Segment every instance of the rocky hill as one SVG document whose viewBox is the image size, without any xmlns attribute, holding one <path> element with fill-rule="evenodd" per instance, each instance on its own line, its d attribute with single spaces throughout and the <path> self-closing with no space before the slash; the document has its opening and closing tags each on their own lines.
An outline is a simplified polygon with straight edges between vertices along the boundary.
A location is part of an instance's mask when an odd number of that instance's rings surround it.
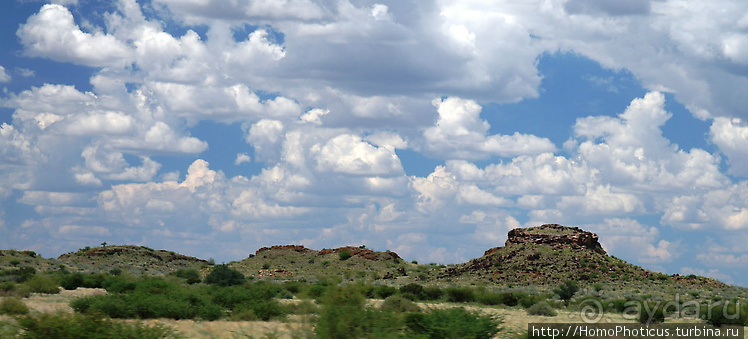
<svg viewBox="0 0 748 339">
<path fill-rule="evenodd" d="M 238 262 L 231 263 L 231 266 L 249 277 L 256 279 L 301 279 L 311 281 L 327 276 L 339 276 L 348 280 L 363 279 L 373 280 L 384 279 L 394 279 L 395 277 L 407 275 L 405 267 L 410 265 L 402 260 L 395 252 L 387 251 L 375 251 L 362 247 L 349 246 L 331 249 L 314 250 L 298 245 L 284 245 L 261 248 L 247 258 Z"/>
<path fill-rule="evenodd" d="M 553 286 L 567 280 L 576 280 L 582 283 L 647 284 L 651 283 L 722 288 L 726 285 L 716 280 L 695 276 L 668 275 L 643 269 L 607 254 L 600 244 L 596 234 L 578 228 L 552 224 L 510 230 L 504 246 L 489 249 L 480 257 L 458 265 L 419 264 L 404 261 L 397 253 L 389 251 L 375 251 L 367 248 L 350 246 L 328 249 L 316 250 L 297 245 L 263 247 L 242 260 L 228 264 L 251 279 L 264 280 L 291 280 L 314 281 L 333 278 L 340 281 L 364 281 L 400 285 L 416 282 L 422 284 L 452 285 L 468 284 Z M 0 251 L 0 270 L 11 272 L 19 267 L 32 267 L 39 271 L 64 270 L 73 272 L 108 273 L 115 269 L 134 274 L 163 275 L 182 269 L 197 269 L 204 275 L 210 270 L 211 262 L 165 250 L 154 250 L 145 246 L 111 245 L 83 249 L 62 255 L 55 259 L 45 259 L 33 252 L 9 250 Z"/>
<path fill-rule="evenodd" d="M 57 261 L 72 271 L 91 272 L 109 272 L 113 269 L 117 269 L 135 274 L 148 274 L 157 275 L 166 274 L 181 269 L 200 269 L 209 265 L 209 261 L 164 250 L 156 250 L 143 246 L 120 245 L 98 247 L 81 249 L 75 252 L 68 253 L 58 256 Z"/>
<path fill-rule="evenodd" d="M 598 241 L 597 235 L 575 227 L 568 227 L 556 224 L 546 224 L 536 227 L 524 229 L 520 228 L 509 231 L 505 246 L 488 249 L 482 257 L 474 259 L 466 263 L 447 268 L 441 278 L 466 277 L 498 283 L 526 283 L 539 285 L 556 284 L 566 280 L 575 280 L 585 282 L 635 282 L 648 281 L 671 282 L 683 285 L 725 287 L 724 283 L 708 278 L 693 276 L 668 275 L 643 269 L 607 254 Z"/>
</svg>

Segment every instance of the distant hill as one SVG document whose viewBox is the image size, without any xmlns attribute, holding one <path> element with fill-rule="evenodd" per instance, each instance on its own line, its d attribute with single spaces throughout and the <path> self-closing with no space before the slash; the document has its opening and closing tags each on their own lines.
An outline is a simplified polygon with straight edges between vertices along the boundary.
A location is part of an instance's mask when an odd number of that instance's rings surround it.
<svg viewBox="0 0 748 339">
<path fill-rule="evenodd" d="M 238 262 L 231 263 L 231 266 L 249 277 L 260 279 L 301 279 L 313 281 L 326 276 L 338 276 L 348 280 L 365 279 L 373 280 L 386 279 L 392 279 L 396 277 L 407 276 L 407 272 L 413 264 L 406 263 L 394 252 L 388 251 L 380 252 L 362 247 L 349 246 L 331 249 L 315 250 L 298 245 L 284 245 L 261 248 L 247 258 Z"/>
<path fill-rule="evenodd" d="M 118 269 L 135 274 L 148 274 L 157 275 L 166 274 L 181 269 L 194 269 L 199 270 L 209 265 L 209 261 L 164 250 L 156 250 L 143 246 L 121 245 L 112 245 L 99 247 L 81 249 L 77 251 L 61 255 L 56 259 L 60 264 L 67 265 L 70 270 L 85 272 L 108 272 L 113 269 Z"/>
<path fill-rule="evenodd" d="M 607 254 L 598 241 L 597 235 L 575 227 L 568 227 L 556 224 L 546 224 L 537 227 L 515 229 L 509 232 L 505 246 L 488 249 L 482 257 L 446 269 L 442 277 L 466 277 L 497 283 L 517 283 L 542 285 L 547 284 L 557 284 L 566 280 L 574 280 L 584 282 L 636 282 L 647 281 L 670 282 L 684 285 L 726 287 L 726 285 L 713 279 L 693 276 L 668 275 L 644 269 Z"/>
<path fill-rule="evenodd" d="M 262 280 L 299 280 L 312 282 L 332 278 L 342 281 L 365 281 L 399 285 L 415 282 L 423 284 L 453 285 L 468 284 L 522 285 L 552 286 L 569 279 L 585 283 L 610 283 L 619 285 L 664 284 L 686 287 L 707 287 L 722 288 L 728 286 L 716 280 L 697 276 L 668 275 L 644 269 L 607 254 L 600 244 L 597 235 L 578 228 L 552 224 L 511 230 L 504 246 L 488 249 L 481 257 L 456 265 L 421 264 L 406 262 L 396 253 L 389 251 L 375 251 L 367 248 L 350 246 L 331 249 L 313 250 L 300 245 L 287 245 L 264 247 L 242 260 L 228 264 L 251 279 Z M 162 275 L 181 269 L 195 269 L 206 275 L 212 265 L 208 261 L 164 250 L 155 250 L 144 246 L 110 245 L 83 249 L 61 255 L 56 259 L 45 259 L 30 251 L 0 250 L 0 270 L 26 266 L 42 271 L 59 270 L 90 273 L 107 273 L 117 269 L 133 274 Z"/>
</svg>

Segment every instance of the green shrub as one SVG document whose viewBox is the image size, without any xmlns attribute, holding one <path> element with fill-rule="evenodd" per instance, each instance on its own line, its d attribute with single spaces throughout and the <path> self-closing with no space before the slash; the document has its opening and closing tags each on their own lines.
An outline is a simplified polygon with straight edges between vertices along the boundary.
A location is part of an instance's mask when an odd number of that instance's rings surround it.
<svg viewBox="0 0 748 339">
<path fill-rule="evenodd" d="M 410 313 L 405 315 L 405 324 L 408 330 L 412 334 L 428 338 L 484 338 L 486 339 L 491 338 L 500 331 L 499 326 L 500 322 L 488 316 L 483 316 L 467 311 L 462 308 L 452 308 L 450 309 L 434 309 L 427 313 Z"/>
<path fill-rule="evenodd" d="M 136 315 L 140 318 L 145 319 L 165 318 L 176 319 L 193 319 L 197 317 L 199 307 L 202 306 L 202 303 L 192 303 L 189 297 L 180 297 L 173 293 L 169 295 L 164 294 L 144 295 L 135 293 L 127 296 L 128 302 L 135 310 Z"/>
<path fill-rule="evenodd" d="M 17 287 L 17 283 L 10 281 L 6 281 L 8 282 L 0 282 L 0 296 L 4 296 L 13 294 Z"/>
<path fill-rule="evenodd" d="M 663 306 L 661 302 L 651 302 L 647 301 L 642 303 L 639 312 L 638 322 L 642 324 L 653 324 L 660 323 L 664 322 L 665 314 Z"/>
<path fill-rule="evenodd" d="M 306 289 L 305 294 L 309 297 L 316 299 L 319 298 L 324 295 L 325 292 L 327 288 L 327 285 L 318 283 L 310 286 Z"/>
<path fill-rule="evenodd" d="M 486 305 L 497 305 L 504 304 L 504 293 L 484 292 L 477 295 L 476 300 L 480 303 Z"/>
<path fill-rule="evenodd" d="M 84 274 L 77 272 L 75 273 L 69 274 L 62 277 L 60 281 L 60 285 L 66 290 L 74 290 L 84 285 Z"/>
<path fill-rule="evenodd" d="M 72 301 L 70 305 L 76 312 L 86 314 L 93 314 L 104 315 L 113 318 L 134 318 L 136 315 L 136 307 L 122 297 L 115 295 L 96 295 L 77 299 Z"/>
<path fill-rule="evenodd" d="M 161 325 L 146 325 L 136 322 L 121 322 L 95 317 L 91 317 L 78 314 L 72 314 L 58 313 L 54 314 L 45 313 L 18 318 L 18 324 L 24 331 L 23 338 L 79 338 L 83 339 L 92 338 L 152 339 L 161 338 L 178 338 L 172 330 Z"/>
<path fill-rule="evenodd" d="M 12 297 L 3 298 L 0 302 L 0 314 L 15 315 L 24 315 L 29 313 L 29 308 L 25 304 L 20 298 Z"/>
<path fill-rule="evenodd" d="M 288 281 L 283 284 L 284 289 L 295 295 L 301 293 L 304 287 L 302 283 L 298 281 Z"/>
<path fill-rule="evenodd" d="M 214 287 L 209 290 L 210 294 L 214 303 L 228 309 L 232 310 L 232 319 L 252 318 L 250 320 L 268 320 L 282 316 L 286 313 L 278 302 L 272 298 L 278 295 L 280 291 L 284 291 L 278 285 L 262 282 L 240 286 L 220 287 Z"/>
<path fill-rule="evenodd" d="M 475 294 L 472 288 L 465 287 L 450 287 L 445 289 L 446 299 L 449 302 L 475 302 Z"/>
<path fill-rule="evenodd" d="M 349 286 L 342 287 L 330 286 L 325 293 L 321 300 L 321 307 L 315 328 L 315 332 L 319 338 L 368 338 L 372 337 L 391 338 L 400 336 L 402 321 L 397 314 L 369 308 L 364 308 L 364 296 L 360 294 L 357 288 Z"/>
<path fill-rule="evenodd" d="M 28 280 L 36 274 L 36 270 L 32 267 L 19 267 L 21 268 L 9 269 L 0 271 L 0 281 L 4 282 L 5 281 L 13 281 L 17 283 L 22 283 Z"/>
<path fill-rule="evenodd" d="M 399 291 L 401 295 L 408 299 L 413 300 L 420 300 L 424 299 L 424 289 L 422 285 L 415 283 L 411 283 L 400 287 Z"/>
<path fill-rule="evenodd" d="M 198 309 L 197 316 L 199 318 L 208 321 L 212 321 L 220 319 L 224 316 L 224 311 L 219 305 L 212 303 L 205 303 Z"/>
<path fill-rule="evenodd" d="M 527 314 L 530 315 L 553 316 L 556 316 L 557 314 L 553 307 L 545 301 L 541 301 L 533 305 L 526 310 Z"/>
<path fill-rule="evenodd" d="M 569 280 L 559 286 L 558 288 L 554 289 L 554 293 L 558 294 L 561 299 L 568 305 L 570 299 L 575 295 L 578 290 L 578 287 L 575 281 Z"/>
<path fill-rule="evenodd" d="M 77 272 L 69 274 L 63 276 L 60 281 L 60 286 L 67 290 L 74 290 L 79 287 L 92 288 L 100 288 L 104 287 L 107 277 L 102 274 L 84 274 Z"/>
<path fill-rule="evenodd" d="M 432 286 L 434 287 L 430 287 L 428 286 L 424 288 L 423 292 L 424 300 L 436 300 L 440 299 L 443 295 L 443 291 L 438 287 Z"/>
<path fill-rule="evenodd" d="M 137 285 L 134 281 L 131 281 L 121 276 L 114 276 L 116 277 L 111 277 L 104 282 L 103 286 L 108 292 L 113 293 L 124 293 L 134 291 Z"/>
<path fill-rule="evenodd" d="M 226 264 L 222 264 L 220 265 L 216 265 L 211 272 L 207 275 L 205 279 L 205 283 L 209 284 L 213 284 L 221 286 L 225 286 L 240 285 L 244 283 L 245 279 L 244 275 L 236 270 L 231 268 Z"/>
<path fill-rule="evenodd" d="M 374 295 L 379 298 L 381 299 L 385 299 L 390 296 L 396 294 L 399 290 L 394 287 L 390 286 L 380 285 L 381 286 L 376 286 L 374 289 Z"/>
<path fill-rule="evenodd" d="M 45 275 L 40 274 L 36 274 L 22 284 L 29 288 L 29 292 L 34 293 L 57 294 L 60 292 L 60 286 L 56 279 L 52 277 Z"/>
<path fill-rule="evenodd" d="M 345 250 L 340 252 L 339 253 L 339 259 L 342 261 L 344 261 L 349 259 L 353 256 L 352 255 L 350 252 L 350 251 Z"/>
<path fill-rule="evenodd" d="M 522 307 L 527 308 L 528 308 L 534 305 L 539 302 L 543 301 L 547 298 L 543 295 L 539 294 L 524 294 L 520 295 L 519 303 Z"/>
<path fill-rule="evenodd" d="M 194 269 L 178 269 L 175 273 L 176 276 L 180 278 L 185 279 L 187 284 L 194 284 L 199 283 L 203 280 L 202 279 L 198 271 Z"/>
<path fill-rule="evenodd" d="M 714 304 L 702 306 L 700 312 L 700 316 L 708 323 L 714 326 L 731 325 L 748 326 L 748 304 L 735 302 L 726 302 L 722 301 Z"/>
<path fill-rule="evenodd" d="M 397 312 L 403 313 L 408 312 L 420 312 L 420 307 L 410 300 L 405 298 L 403 295 L 393 295 L 387 298 L 386 298 L 380 307 L 381 310 Z"/>
<path fill-rule="evenodd" d="M 251 304 L 251 308 L 258 319 L 265 321 L 275 318 L 280 317 L 285 315 L 285 311 L 276 300 L 266 300 Z"/>
<path fill-rule="evenodd" d="M 525 299 L 527 295 L 525 293 L 517 292 L 503 292 L 502 294 L 501 292 L 502 298 L 502 304 L 506 305 L 507 306 L 517 306 L 519 303 L 521 299 Z"/>
</svg>

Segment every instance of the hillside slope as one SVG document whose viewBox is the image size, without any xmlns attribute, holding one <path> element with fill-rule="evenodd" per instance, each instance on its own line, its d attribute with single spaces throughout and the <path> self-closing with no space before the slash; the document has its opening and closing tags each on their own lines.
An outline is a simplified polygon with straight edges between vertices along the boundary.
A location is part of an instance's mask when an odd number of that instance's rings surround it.
<svg viewBox="0 0 748 339">
<path fill-rule="evenodd" d="M 536 227 L 521 229 L 515 229 L 509 232 L 505 246 L 488 249 L 482 257 L 446 269 L 442 277 L 467 277 L 494 283 L 516 283 L 542 285 L 550 284 L 554 285 L 566 280 L 572 280 L 584 282 L 639 282 L 652 281 L 678 284 L 688 286 L 702 286 L 725 287 L 726 285 L 713 279 L 693 276 L 668 275 L 647 270 L 607 254 L 598 241 L 597 235 L 574 227 L 568 227 L 556 224 L 546 224 Z"/>
<path fill-rule="evenodd" d="M 114 269 L 118 269 L 135 274 L 163 275 L 181 269 L 194 269 L 199 270 L 209 265 L 209 261 L 164 250 L 156 250 L 143 246 L 121 245 L 112 245 L 99 247 L 81 249 L 77 251 L 61 255 L 56 259 L 60 264 L 64 264 L 72 271 L 88 272 L 92 273 L 101 272 L 108 272 Z"/>
</svg>

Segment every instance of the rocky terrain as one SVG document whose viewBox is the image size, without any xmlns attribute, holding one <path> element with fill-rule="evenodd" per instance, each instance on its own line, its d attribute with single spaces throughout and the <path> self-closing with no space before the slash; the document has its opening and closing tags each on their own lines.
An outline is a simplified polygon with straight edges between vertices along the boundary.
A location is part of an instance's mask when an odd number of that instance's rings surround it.
<svg viewBox="0 0 748 339">
<path fill-rule="evenodd" d="M 644 269 L 607 254 L 600 244 L 597 235 L 583 230 L 577 227 L 568 227 L 556 224 L 547 224 L 536 227 L 512 229 L 508 234 L 508 238 L 503 247 L 498 247 L 487 250 L 482 257 L 446 269 L 442 277 L 452 277 L 467 276 L 496 283 L 529 283 L 538 285 L 557 284 L 566 280 L 574 280 L 584 282 L 607 282 L 614 281 L 623 283 L 649 281 L 670 282 L 682 285 L 723 287 L 727 285 L 713 279 L 695 276 L 668 275 Z"/>
<path fill-rule="evenodd" d="M 504 246 L 488 249 L 481 257 L 456 265 L 419 264 L 407 262 L 394 252 L 350 246 L 329 249 L 315 250 L 299 245 L 285 245 L 264 247 L 242 260 L 228 264 L 251 279 L 268 280 L 299 280 L 312 282 L 333 277 L 342 281 L 363 281 L 399 285 L 415 282 L 423 284 L 484 284 L 505 285 L 509 284 L 554 285 L 566 280 L 575 280 L 583 283 L 612 282 L 619 284 L 635 284 L 651 282 L 671 283 L 683 286 L 708 286 L 720 288 L 726 285 L 715 280 L 697 276 L 668 275 L 643 269 L 607 254 L 600 244 L 596 234 L 574 227 L 568 227 L 556 224 L 548 224 L 535 227 L 510 230 Z M 133 274 L 165 275 L 180 269 L 195 269 L 206 275 L 212 264 L 205 260 L 164 250 L 156 250 L 144 246 L 112 245 L 86 248 L 64 254 L 55 259 L 45 259 L 30 251 L 0 250 L 0 269 L 10 269 L 20 266 L 32 267 L 40 271 L 61 270 L 91 273 L 119 270 Z"/>
</svg>

